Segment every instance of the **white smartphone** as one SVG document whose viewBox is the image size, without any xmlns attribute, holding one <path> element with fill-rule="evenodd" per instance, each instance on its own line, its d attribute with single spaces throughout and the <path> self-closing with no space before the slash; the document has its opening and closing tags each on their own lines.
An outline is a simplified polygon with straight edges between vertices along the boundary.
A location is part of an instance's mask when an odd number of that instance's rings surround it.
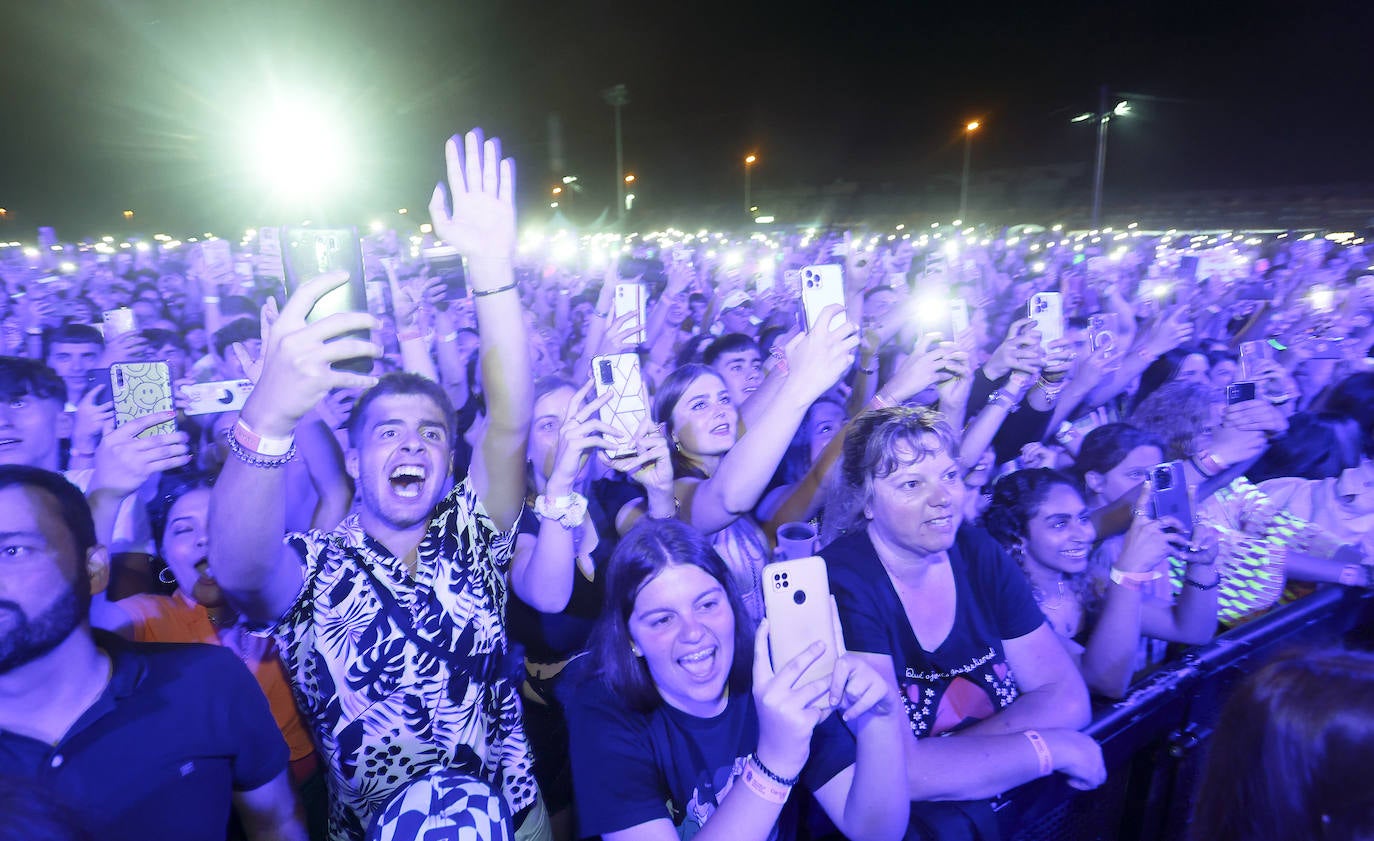
<svg viewBox="0 0 1374 841">
<path fill-rule="evenodd" d="M 189 384 L 181 387 L 181 391 L 187 398 L 186 415 L 201 415 L 237 411 L 242 408 L 253 388 L 253 380 L 242 379 Z"/>
<path fill-rule="evenodd" d="M 769 643 L 772 665 L 775 672 L 817 641 L 824 643 L 824 652 L 803 673 L 796 685 L 801 686 L 816 680 L 829 680 L 835 665 L 837 654 L 826 565 L 821 557 L 812 556 L 767 564 L 762 571 L 765 612 L 769 622 Z"/>
<path fill-rule="evenodd" d="M 115 309 L 104 311 L 102 315 L 102 321 L 104 326 L 103 335 L 107 342 L 112 340 L 118 336 L 136 331 L 137 327 L 134 313 L 130 308 L 121 307 Z"/>
<path fill-rule="evenodd" d="M 592 361 L 592 369 L 598 397 L 609 392 L 614 395 L 599 411 L 603 422 L 614 427 L 621 432 L 626 444 L 605 447 L 607 454 L 613 458 L 633 454 L 636 450 L 627 444 L 638 431 L 642 422 L 648 415 L 649 406 L 647 392 L 643 381 L 638 354 L 632 352 L 594 357 Z"/>
<path fill-rule="evenodd" d="M 1063 304 L 1062 294 L 1058 292 L 1041 292 L 1033 295 L 1030 300 L 1028 316 L 1036 323 L 1033 329 L 1041 333 L 1042 345 L 1046 346 L 1051 342 L 1061 339 L 1064 333 Z"/>
<path fill-rule="evenodd" d="M 634 322 L 636 329 L 632 336 L 632 343 L 636 346 L 646 343 L 646 314 L 645 291 L 644 286 L 639 283 L 623 283 L 616 283 L 614 294 L 614 319 L 618 319 L 629 313 L 635 313 L 637 318 Z"/>
<path fill-rule="evenodd" d="M 801 270 L 801 297 L 806 323 L 807 332 L 813 332 L 822 311 L 833 303 L 841 308 L 841 312 L 834 317 L 829 325 L 832 330 L 838 327 L 845 319 L 844 309 L 845 303 L 844 283 L 842 269 L 836 265 L 804 266 Z"/>
</svg>

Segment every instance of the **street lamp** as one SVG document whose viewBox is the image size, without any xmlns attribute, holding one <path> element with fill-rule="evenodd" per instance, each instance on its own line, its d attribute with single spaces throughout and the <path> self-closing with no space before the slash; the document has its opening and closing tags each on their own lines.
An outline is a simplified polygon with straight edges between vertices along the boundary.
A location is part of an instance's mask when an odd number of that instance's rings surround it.
<svg viewBox="0 0 1374 841">
<path fill-rule="evenodd" d="M 123 217 L 127 220 L 133 219 L 135 214 L 133 210 L 126 209 L 122 213 Z"/>
<path fill-rule="evenodd" d="M 626 184 L 633 184 L 636 180 L 636 176 L 633 174 L 628 174 L 624 176 L 624 180 Z"/>
<path fill-rule="evenodd" d="M 757 155 L 750 153 L 743 159 L 744 165 L 744 202 L 747 216 L 753 212 L 753 206 L 751 200 L 751 173 L 752 165 L 756 163 L 758 159 Z"/>
<path fill-rule="evenodd" d="M 616 171 L 619 175 L 624 173 L 623 159 L 623 148 L 621 114 L 621 108 L 629 103 L 628 92 L 625 84 L 619 84 L 602 92 L 603 99 L 614 108 L 615 130 Z M 619 222 L 623 225 L 625 217 L 625 182 L 621 179 L 616 180 L 618 216 Z"/>
<path fill-rule="evenodd" d="M 971 151 L 971 143 L 974 133 L 981 127 L 981 123 L 976 120 L 967 123 L 964 128 L 964 152 L 959 211 L 958 218 L 962 220 L 966 218 L 967 203 L 970 175 Z"/>
<path fill-rule="evenodd" d="M 1113 117 L 1124 117 L 1132 113 L 1131 105 L 1123 99 L 1108 111 L 1107 106 L 1109 91 L 1106 85 L 1101 85 L 1099 95 L 1099 109 L 1096 113 L 1086 112 L 1071 118 L 1070 122 L 1081 123 L 1096 120 L 1098 128 L 1094 167 L 1091 221 L 1091 228 L 1099 229 L 1100 223 L 1107 145 L 1108 125 Z"/>
</svg>

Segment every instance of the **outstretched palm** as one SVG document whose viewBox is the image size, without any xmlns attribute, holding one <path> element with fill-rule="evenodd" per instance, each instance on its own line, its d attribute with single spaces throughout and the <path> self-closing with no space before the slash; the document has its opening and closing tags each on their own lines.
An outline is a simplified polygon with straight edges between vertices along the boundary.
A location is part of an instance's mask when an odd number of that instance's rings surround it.
<svg viewBox="0 0 1374 841">
<path fill-rule="evenodd" d="M 514 161 L 500 156 L 500 141 L 495 138 L 483 141 L 481 129 L 473 129 L 461 139 L 457 136 L 451 137 L 445 146 L 448 202 L 444 183 L 437 184 L 429 206 L 435 233 L 469 259 L 497 259 L 510 257 L 515 247 L 514 180 Z"/>
</svg>

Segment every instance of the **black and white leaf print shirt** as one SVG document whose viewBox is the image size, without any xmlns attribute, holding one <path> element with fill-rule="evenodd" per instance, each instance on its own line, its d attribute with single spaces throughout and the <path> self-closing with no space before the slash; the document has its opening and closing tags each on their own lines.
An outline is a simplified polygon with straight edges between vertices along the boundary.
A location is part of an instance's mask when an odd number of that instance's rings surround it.
<svg viewBox="0 0 1374 841">
<path fill-rule="evenodd" d="M 420 546 L 413 580 L 401 561 L 364 532 L 355 513 L 331 532 L 313 531 L 288 535 L 285 542 L 302 558 L 305 583 L 297 600 L 272 630 L 298 703 L 329 763 L 330 833 L 333 840 L 361 839 L 372 816 L 407 782 L 440 768 L 453 768 L 491 782 L 516 816 L 536 801 L 531 755 L 523 729 L 504 622 L 514 531 L 498 532 L 478 500 L 469 480 L 462 481 L 438 504 Z"/>
</svg>

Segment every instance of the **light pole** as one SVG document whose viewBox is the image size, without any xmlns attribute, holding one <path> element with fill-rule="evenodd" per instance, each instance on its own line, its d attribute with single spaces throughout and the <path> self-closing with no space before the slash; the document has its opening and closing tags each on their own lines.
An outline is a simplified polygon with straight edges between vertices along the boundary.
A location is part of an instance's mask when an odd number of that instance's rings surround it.
<svg viewBox="0 0 1374 841">
<path fill-rule="evenodd" d="M 746 216 L 752 214 L 751 189 L 751 173 L 752 165 L 758 161 L 757 155 L 750 153 L 744 159 L 744 204 L 746 212 Z"/>
<path fill-rule="evenodd" d="M 618 219 L 623 226 L 625 216 L 625 183 L 622 177 L 624 173 L 621 113 L 621 108 L 629 103 L 628 92 L 625 84 L 619 84 L 602 92 L 603 99 L 614 108 L 615 130 L 616 171 L 616 180 Z"/>
<path fill-rule="evenodd" d="M 1094 169 L 1091 221 L 1091 226 L 1094 230 L 1100 227 L 1100 222 L 1105 172 L 1105 161 L 1107 149 L 1108 125 L 1112 117 L 1123 117 L 1131 112 L 1129 103 L 1124 100 L 1119 102 L 1109 111 L 1107 107 L 1109 92 L 1106 85 L 1101 85 L 1099 97 L 1099 110 L 1095 113 L 1084 113 L 1072 118 L 1071 122 L 1084 122 L 1095 119 L 1098 125 Z"/>
<path fill-rule="evenodd" d="M 981 126 L 980 122 L 975 120 L 965 124 L 964 141 L 964 152 L 959 211 L 958 218 L 962 220 L 966 219 L 967 203 L 970 175 L 971 153 L 971 143 L 973 135 Z"/>
</svg>

